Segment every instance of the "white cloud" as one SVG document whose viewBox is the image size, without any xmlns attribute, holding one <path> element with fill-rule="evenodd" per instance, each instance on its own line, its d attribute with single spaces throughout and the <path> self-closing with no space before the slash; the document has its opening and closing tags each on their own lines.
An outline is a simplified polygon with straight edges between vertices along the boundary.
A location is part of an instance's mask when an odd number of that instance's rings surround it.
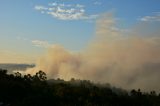
<svg viewBox="0 0 160 106">
<path fill-rule="evenodd" d="M 84 8 L 86 6 L 78 4 L 75 6 L 78 8 Z"/>
<path fill-rule="evenodd" d="M 51 3 L 48 4 L 51 6 L 57 6 L 57 3 L 55 2 Z"/>
<path fill-rule="evenodd" d="M 158 12 L 156 13 L 154 14 L 156 15 L 149 16 L 145 16 L 139 19 L 142 21 L 149 22 L 160 21 L 160 13 Z"/>
<path fill-rule="evenodd" d="M 93 3 L 95 4 L 93 5 L 101 5 L 102 3 L 97 1 Z"/>
<path fill-rule="evenodd" d="M 46 10 L 49 9 L 43 6 L 39 6 L 41 5 L 37 6 L 39 5 L 35 6 L 35 9 L 38 10 Z"/>
<path fill-rule="evenodd" d="M 51 46 L 47 41 L 37 40 L 33 40 L 32 43 L 34 46 L 47 48 Z"/>
<path fill-rule="evenodd" d="M 51 46 L 47 41 L 41 40 L 33 40 L 19 36 L 17 36 L 16 39 L 22 41 L 26 41 L 32 43 L 32 45 L 38 47 L 47 48 Z"/>
<path fill-rule="evenodd" d="M 41 12 L 42 13 L 50 15 L 55 18 L 62 20 L 84 20 L 95 19 L 99 16 L 98 15 L 92 14 L 91 15 L 87 14 L 84 7 L 86 6 L 79 4 L 74 5 L 72 4 L 59 4 L 55 2 L 51 3 L 50 4 L 49 2 L 48 7 L 42 6 L 38 5 L 40 6 L 35 6 L 35 8 L 36 10 Z"/>
<path fill-rule="evenodd" d="M 25 41 L 29 41 L 29 39 L 24 37 L 18 36 L 15 38 L 18 40 Z"/>
</svg>

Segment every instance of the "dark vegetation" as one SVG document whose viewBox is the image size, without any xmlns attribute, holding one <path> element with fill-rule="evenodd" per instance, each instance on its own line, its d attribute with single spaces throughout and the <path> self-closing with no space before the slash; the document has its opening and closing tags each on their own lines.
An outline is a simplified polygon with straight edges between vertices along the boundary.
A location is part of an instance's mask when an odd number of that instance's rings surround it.
<svg viewBox="0 0 160 106">
<path fill-rule="evenodd" d="M 140 89 L 136 90 L 127 91 L 109 86 L 108 84 L 94 84 L 87 80 L 76 80 L 72 78 L 70 81 L 65 81 L 61 79 L 53 80 L 47 80 L 46 75 L 44 72 L 40 71 L 35 74 L 36 75 L 31 76 L 30 74 L 22 76 L 20 73 L 11 74 L 7 74 L 7 70 L 0 69 L 0 106 L 160 106 L 160 94 L 158 94 L 154 91 L 148 92 L 150 93 L 144 92 L 143 93 Z"/>
</svg>

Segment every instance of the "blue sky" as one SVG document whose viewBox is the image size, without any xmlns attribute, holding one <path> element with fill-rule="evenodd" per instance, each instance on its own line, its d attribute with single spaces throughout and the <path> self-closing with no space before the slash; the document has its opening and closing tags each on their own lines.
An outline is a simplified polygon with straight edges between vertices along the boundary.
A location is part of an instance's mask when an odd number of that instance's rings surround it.
<svg viewBox="0 0 160 106">
<path fill-rule="evenodd" d="M 123 28 L 127 28 L 141 21 L 153 21 L 160 22 L 160 0 L 99 0 L 0 0 L 0 62 L 17 62 L 16 59 L 20 62 L 34 62 L 36 57 L 44 52 L 47 47 L 52 44 L 59 44 L 70 50 L 74 51 L 78 51 L 84 48 L 88 43 L 93 36 L 95 32 L 95 24 L 96 20 L 99 16 L 99 15 L 110 11 L 114 12 L 115 17 L 118 21 L 119 26 Z"/>
</svg>

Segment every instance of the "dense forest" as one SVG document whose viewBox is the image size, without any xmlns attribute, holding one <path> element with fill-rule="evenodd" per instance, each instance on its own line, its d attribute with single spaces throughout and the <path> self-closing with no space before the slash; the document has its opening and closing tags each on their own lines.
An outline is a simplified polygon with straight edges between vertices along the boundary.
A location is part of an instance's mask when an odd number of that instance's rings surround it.
<svg viewBox="0 0 160 106">
<path fill-rule="evenodd" d="M 61 79 L 57 79 L 47 80 L 46 74 L 42 71 L 37 72 L 35 75 L 22 75 L 18 72 L 13 74 L 7 74 L 7 70 L 1 69 L 0 70 L 0 106 L 160 106 L 160 94 L 158 94 L 154 91 L 148 92 L 142 92 L 140 89 L 136 90 L 134 89 L 130 91 L 128 91 L 118 88 L 112 87 L 108 84 L 97 84 L 93 83 L 88 80 L 76 80 L 73 78 L 69 81 L 65 81 Z"/>
</svg>

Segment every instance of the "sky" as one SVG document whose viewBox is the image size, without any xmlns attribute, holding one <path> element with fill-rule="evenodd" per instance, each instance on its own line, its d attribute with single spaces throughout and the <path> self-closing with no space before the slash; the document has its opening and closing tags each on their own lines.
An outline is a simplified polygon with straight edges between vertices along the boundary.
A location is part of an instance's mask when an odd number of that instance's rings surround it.
<svg viewBox="0 0 160 106">
<path fill-rule="evenodd" d="M 65 48 L 74 52 L 80 51 L 82 49 L 86 47 L 90 40 L 94 36 L 96 27 L 96 21 L 102 13 L 112 12 L 118 23 L 118 27 L 123 29 L 127 29 L 139 22 L 154 22 L 159 24 L 160 20 L 160 0 L 99 0 L 0 0 L 0 63 L 35 63 L 37 57 L 43 54 L 50 45 L 61 45 Z"/>
</svg>

